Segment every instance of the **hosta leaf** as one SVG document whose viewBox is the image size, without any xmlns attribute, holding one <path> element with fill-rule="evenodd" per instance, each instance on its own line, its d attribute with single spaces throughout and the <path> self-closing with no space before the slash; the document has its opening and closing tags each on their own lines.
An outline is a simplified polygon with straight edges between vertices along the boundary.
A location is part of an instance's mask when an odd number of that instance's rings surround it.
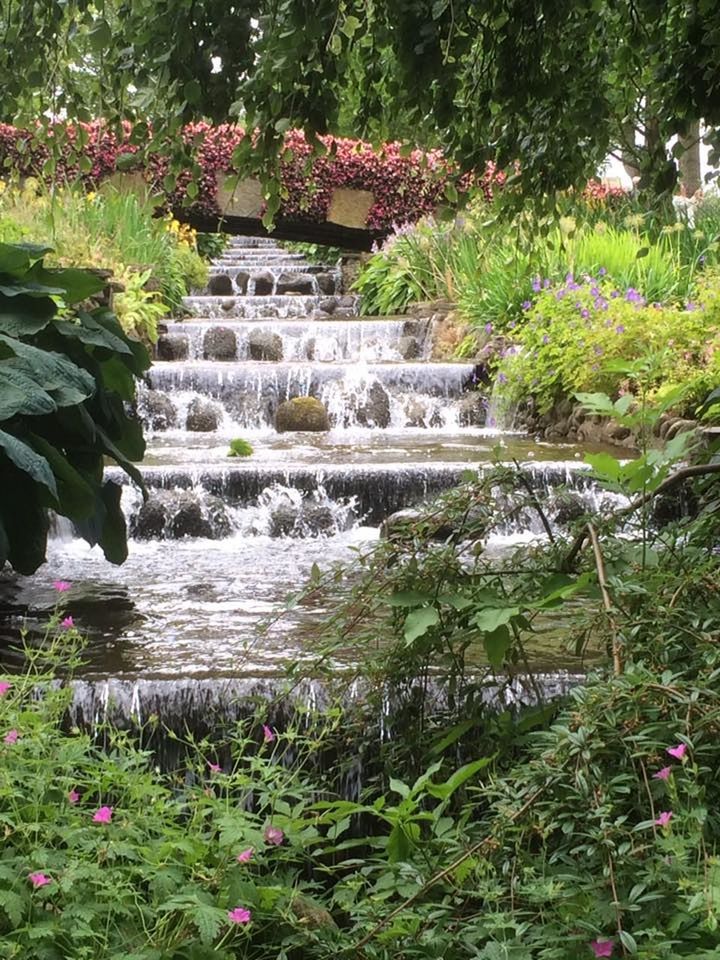
<svg viewBox="0 0 720 960">
<path fill-rule="evenodd" d="M 33 449 L 46 459 L 52 470 L 57 482 L 59 506 L 59 513 L 74 520 L 89 516 L 92 512 L 95 501 L 95 492 L 82 475 L 76 470 L 59 450 L 42 437 L 30 433 L 29 439 Z"/>
<path fill-rule="evenodd" d="M 58 493 L 55 478 L 48 462 L 44 457 L 34 451 L 30 446 L 11 434 L 0 430 L 0 447 L 5 454 L 18 468 L 29 476 L 32 480 L 45 486 L 56 499 Z"/>
<path fill-rule="evenodd" d="M 59 320 L 55 322 L 54 327 L 64 336 L 74 338 L 87 345 L 101 347 L 115 352 L 132 355 L 131 351 L 125 340 L 119 337 L 99 323 L 91 314 L 80 313 L 78 322 Z"/>
<path fill-rule="evenodd" d="M 57 311 L 57 305 L 49 298 L 35 298 L 25 295 L 10 298 L 0 295 L 0 332 L 13 336 L 31 336 L 44 329 Z"/>
<path fill-rule="evenodd" d="M 38 385 L 37 381 L 22 371 L 17 369 L 10 363 L 0 361 L 0 380 L 2 387 L 0 394 L 0 422 L 8 420 L 12 417 L 20 414 L 35 416 L 51 413 L 58 407 L 52 397 Z"/>
</svg>

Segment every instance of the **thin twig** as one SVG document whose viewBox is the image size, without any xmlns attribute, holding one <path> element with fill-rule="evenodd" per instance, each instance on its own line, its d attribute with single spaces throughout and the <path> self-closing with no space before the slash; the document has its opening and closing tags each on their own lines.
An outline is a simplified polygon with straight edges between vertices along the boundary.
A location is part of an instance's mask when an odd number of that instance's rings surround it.
<svg viewBox="0 0 720 960">
<path fill-rule="evenodd" d="M 592 546 L 598 578 L 605 609 L 612 632 L 612 651 L 614 675 L 619 677 L 622 672 L 617 626 L 613 614 L 613 607 L 608 588 L 604 561 L 596 531 L 592 524 L 588 522 L 587 527 Z"/>
</svg>

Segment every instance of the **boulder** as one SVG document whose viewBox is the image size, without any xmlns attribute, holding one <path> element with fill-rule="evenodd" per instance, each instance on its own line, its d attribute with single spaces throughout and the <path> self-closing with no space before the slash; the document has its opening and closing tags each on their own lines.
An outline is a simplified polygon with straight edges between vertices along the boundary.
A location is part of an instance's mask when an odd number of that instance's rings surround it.
<svg viewBox="0 0 720 960">
<path fill-rule="evenodd" d="M 155 431 L 162 431 L 177 425 L 177 412 L 170 398 L 165 394 L 156 390 L 149 390 L 142 394 L 139 403 L 141 418 L 148 428 Z"/>
<path fill-rule="evenodd" d="M 195 398 L 191 402 L 188 408 L 186 420 L 186 430 L 194 432 L 213 432 L 217 429 L 221 419 L 221 412 L 216 404 L 201 398 Z"/>
<path fill-rule="evenodd" d="M 406 426 L 413 427 L 427 427 L 426 413 L 426 409 L 424 405 L 415 398 L 411 398 L 405 405 Z"/>
<path fill-rule="evenodd" d="M 227 361 L 234 360 L 237 355 L 237 342 L 235 332 L 227 327 L 219 326 L 213 326 L 205 334 L 203 346 L 203 358 L 210 360 Z"/>
<path fill-rule="evenodd" d="M 364 426 L 384 428 L 388 427 L 390 422 L 390 403 L 388 394 L 379 382 L 374 382 L 367 390 L 364 398 L 358 405 L 356 409 L 356 418 L 358 423 Z"/>
<path fill-rule="evenodd" d="M 331 273 L 318 273 L 315 278 L 320 292 L 324 294 L 334 294 L 336 291 L 336 276 Z"/>
<path fill-rule="evenodd" d="M 275 290 L 278 295 L 285 294 L 312 295 L 314 292 L 313 276 L 306 274 L 301 274 L 281 273 L 277 278 Z"/>
<path fill-rule="evenodd" d="M 563 526 L 567 526 L 587 514 L 588 510 L 586 505 L 578 494 L 568 491 L 560 492 L 554 502 L 552 518 L 556 524 Z"/>
<path fill-rule="evenodd" d="M 278 362 L 283 359 L 283 344 L 281 336 L 275 333 L 269 331 L 259 330 L 253 330 L 248 337 L 248 354 L 251 360 L 269 361 Z"/>
<path fill-rule="evenodd" d="M 472 391 L 465 394 L 459 402 L 458 411 L 459 422 L 463 426 L 472 426 L 481 427 L 486 425 L 487 417 L 487 398 L 477 391 Z"/>
<path fill-rule="evenodd" d="M 218 539 L 231 534 L 232 526 L 224 504 L 220 498 L 193 491 L 161 491 L 154 491 L 152 495 L 142 506 L 130 523 L 131 534 L 137 539 L 179 539 L 183 537 L 201 537 L 211 539 Z"/>
<path fill-rule="evenodd" d="M 221 301 L 220 306 L 221 311 L 225 313 L 231 313 L 235 311 L 236 307 L 236 302 L 233 298 L 228 298 Z"/>
<path fill-rule="evenodd" d="M 333 297 L 326 297 L 318 301 L 318 309 L 327 314 L 333 314 L 337 306 L 337 300 Z"/>
<path fill-rule="evenodd" d="M 273 294 L 274 284 L 274 277 L 268 270 L 252 275 L 251 279 L 254 283 L 254 291 L 255 295 L 262 296 Z"/>
<path fill-rule="evenodd" d="M 271 514 L 270 523 L 270 536 L 275 537 L 309 537 L 334 532 L 336 525 L 331 508 L 327 505 L 304 501 L 300 504 L 281 503 L 274 507 Z"/>
<path fill-rule="evenodd" d="M 398 340 L 397 347 L 399 353 L 404 360 L 412 360 L 417 359 L 420 355 L 420 348 L 416 337 L 404 335 Z"/>
<path fill-rule="evenodd" d="M 232 280 L 227 274 L 219 274 L 210 276 L 208 283 L 208 291 L 210 295 L 217 296 L 229 296 L 233 295 L 234 291 Z"/>
<path fill-rule="evenodd" d="M 356 297 L 349 295 L 344 295 L 339 298 L 337 302 L 339 307 L 349 309 L 354 309 L 356 304 Z"/>
<path fill-rule="evenodd" d="M 330 429 L 330 425 L 327 410 L 320 400 L 312 397 L 297 397 L 280 404 L 276 413 L 275 424 L 277 432 L 322 432 Z"/>
<path fill-rule="evenodd" d="M 249 279 L 249 273 L 242 271 L 238 271 L 234 279 L 235 289 L 236 295 L 246 295 Z"/>
<path fill-rule="evenodd" d="M 189 344 L 188 337 L 184 335 L 164 334 L 159 337 L 156 348 L 157 358 L 162 361 L 177 361 L 187 359 L 189 354 Z"/>
</svg>

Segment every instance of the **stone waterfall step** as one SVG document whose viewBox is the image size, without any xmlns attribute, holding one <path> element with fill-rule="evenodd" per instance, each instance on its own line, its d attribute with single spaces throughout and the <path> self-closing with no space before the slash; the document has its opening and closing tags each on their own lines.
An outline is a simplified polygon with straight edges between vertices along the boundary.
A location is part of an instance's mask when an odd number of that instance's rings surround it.
<svg viewBox="0 0 720 960">
<path fill-rule="evenodd" d="M 337 266 L 333 264 L 314 264 L 284 261 L 270 263 L 267 267 L 267 271 L 275 275 L 282 272 L 315 274 L 320 273 L 337 273 Z M 225 274 L 231 276 L 237 275 L 238 272 L 257 272 L 261 268 L 265 270 L 265 264 L 259 264 L 255 262 L 244 260 L 238 260 L 223 264 L 213 263 L 209 268 L 209 275 L 212 276 Z"/>
<path fill-rule="evenodd" d="M 342 275 L 340 270 L 333 268 L 326 270 L 306 270 L 303 264 L 288 267 L 284 264 L 277 267 L 264 265 L 259 269 L 248 266 L 243 267 L 230 266 L 217 272 L 210 272 L 207 289 L 194 294 L 198 296 L 207 295 L 223 296 L 300 294 L 320 297 L 340 293 L 342 286 Z"/>
<path fill-rule="evenodd" d="M 292 491 L 296 496 L 296 505 L 322 503 L 329 507 L 349 507 L 342 517 L 344 525 L 368 524 L 376 526 L 398 511 L 415 506 L 457 485 L 470 473 L 484 474 L 493 464 L 434 463 L 398 464 L 326 464 L 321 467 L 241 464 L 191 468 L 185 466 L 141 467 L 142 479 L 151 491 L 193 492 L 201 502 L 208 499 L 238 508 L 265 506 L 270 511 L 284 505 L 282 497 L 273 499 L 272 492 Z M 536 491 L 552 523 L 555 504 L 565 503 L 568 489 L 588 511 L 598 509 L 608 498 L 599 492 L 585 465 L 574 462 L 530 462 L 520 465 L 524 479 Z M 108 468 L 108 478 L 123 485 L 129 493 L 122 501 L 132 530 L 135 518 L 144 505 L 141 498 L 124 473 L 117 468 Z M 542 520 L 531 509 L 510 515 L 500 531 L 510 534 L 525 531 L 543 534 Z M 497 497 L 498 510 L 511 505 L 505 494 Z M 231 523 L 221 534 L 227 536 L 233 532 Z"/>
<path fill-rule="evenodd" d="M 337 321 L 330 319 L 311 324 L 304 320 L 286 321 L 242 321 L 229 319 L 221 325 L 211 319 L 166 323 L 157 343 L 157 355 L 160 360 L 207 359 L 222 361 L 235 360 L 300 361 L 360 361 L 369 362 L 410 360 L 423 358 L 429 349 L 428 324 L 423 321 L 403 318 L 358 320 L 349 318 Z"/>
<path fill-rule="evenodd" d="M 137 407 L 147 422 L 152 421 L 154 397 L 163 393 L 174 410 L 176 422 L 187 423 L 187 412 L 202 398 L 212 402 L 202 415 L 205 425 L 209 414 L 214 423 L 193 429 L 214 430 L 224 421 L 225 431 L 233 426 L 256 430 L 273 428 L 278 407 L 284 400 L 311 395 L 324 403 L 332 426 L 376 428 L 415 426 L 440 428 L 457 427 L 462 421 L 466 388 L 473 382 L 475 367 L 471 364 L 416 362 L 378 364 L 299 362 L 265 363 L 261 362 L 173 361 L 156 363 L 147 375 L 152 394 L 140 391 Z M 472 394 L 469 399 L 482 403 L 480 394 Z"/>
<path fill-rule="evenodd" d="M 269 318 L 311 318 L 321 307 L 322 298 L 319 294 L 310 295 L 290 294 L 274 295 L 237 295 L 217 296 L 205 295 L 184 297 L 183 307 L 191 315 L 204 318 L 225 319 L 229 317 L 242 319 Z M 333 314 L 344 316 L 354 316 L 358 314 L 359 296 L 344 295 L 337 298 L 333 307 Z"/>
</svg>

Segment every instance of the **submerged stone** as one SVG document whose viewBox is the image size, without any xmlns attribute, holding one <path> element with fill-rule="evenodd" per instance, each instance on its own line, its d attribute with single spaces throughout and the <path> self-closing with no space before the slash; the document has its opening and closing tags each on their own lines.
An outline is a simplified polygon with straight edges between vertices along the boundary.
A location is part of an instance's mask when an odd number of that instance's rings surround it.
<svg viewBox="0 0 720 960">
<path fill-rule="evenodd" d="M 237 353 L 237 341 L 235 332 L 227 327 L 215 326 L 208 330 L 205 336 L 203 346 L 203 354 L 205 359 L 222 361 L 227 360 L 235 360 Z"/>
<path fill-rule="evenodd" d="M 209 401 L 200 398 L 196 398 L 189 404 L 186 421 L 186 430 L 194 432 L 213 432 L 217 429 L 221 419 L 221 412 L 217 406 Z"/>
<path fill-rule="evenodd" d="M 283 344 L 282 337 L 278 334 L 262 330 L 254 330 L 249 334 L 248 341 L 248 354 L 251 360 L 280 362 L 283 358 Z"/>
</svg>

